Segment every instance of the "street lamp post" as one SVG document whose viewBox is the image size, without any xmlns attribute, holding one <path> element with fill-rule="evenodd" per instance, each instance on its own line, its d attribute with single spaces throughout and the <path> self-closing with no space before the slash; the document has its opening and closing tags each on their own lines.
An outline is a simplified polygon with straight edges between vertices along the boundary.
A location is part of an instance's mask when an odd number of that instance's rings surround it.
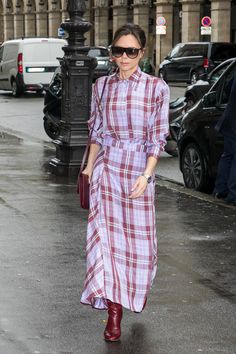
<svg viewBox="0 0 236 354">
<path fill-rule="evenodd" d="M 64 55 L 63 59 L 60 61 L 61 65 L 62 79 L 62 112 L 59 138 L 53 142 L 56 147 L 56 157 L 52 158 L 50 162 L 50 171 L 56 175 L 71 176 L 77 174 L 81 163 L 84 149 L 87 142 L 88 132 L 86 123 L 89 117 L 92 82 L 92 74 L 96 64 L 96 59 L 87 56 L 89 50 L 89 46 L 84 46 L 85 38 L 83 34 L 89 31 L 92 25 L 87 21 L 83 19 L 83 15 L 86 9 L 85 0 L 68 0 L 67 10 L 69 14 L 69 19 L 62 23 L 61 26 L 68 34 L 68 45 L 63 47 Z"/>
</svg>

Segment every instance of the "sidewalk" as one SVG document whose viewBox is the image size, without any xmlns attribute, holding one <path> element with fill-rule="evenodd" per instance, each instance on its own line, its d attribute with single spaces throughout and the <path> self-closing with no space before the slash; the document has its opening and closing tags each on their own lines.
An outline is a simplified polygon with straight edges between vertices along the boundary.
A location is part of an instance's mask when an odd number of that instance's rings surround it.
<svg viewBox="0 0 236 354">
<path fill-rule="evenodd" d="M 236 208 L 223 205 L 209 196 L 187 190 L 181 186 L 161 179 L 157 179 L 157 225 L 159 244 L 159 263 L 158 272 L 145 309 L 142 314 L 135 314 L 125 310 L 122 331 L 122 340 L 116 343 L 106 343 L 102 338 L 106 317 L 106 312 L 93 310 L 79 303 L 85 271 L 85 244 L 87 212 L 79 207 L 74 181 L 51 175 L 48 171 L 48 161 L 55 153 L 46 143 L 28 138 L 20 138 L 7 134 L 0 134 L 0 285 L 0 354 L 27 354 L 31 353 L 58 354 L 190 354 L 198 353 L 210 354 L 235 354 L 235 308 L 236 298 L 235 273 Z"/>
</svg>

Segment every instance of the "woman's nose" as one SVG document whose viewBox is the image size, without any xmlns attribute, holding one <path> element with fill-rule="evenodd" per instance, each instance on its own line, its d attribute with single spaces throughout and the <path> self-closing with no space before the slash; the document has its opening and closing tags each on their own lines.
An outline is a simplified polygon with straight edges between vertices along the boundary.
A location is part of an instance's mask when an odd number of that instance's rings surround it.
<svg viewBox="0 0 236 354">
<path fill-rule="evenodd" d="M 124 54 L 127 59 L 128 57 L 125 51 L 124 51 L 122 55 L 123 58 Z"/>
</svg>

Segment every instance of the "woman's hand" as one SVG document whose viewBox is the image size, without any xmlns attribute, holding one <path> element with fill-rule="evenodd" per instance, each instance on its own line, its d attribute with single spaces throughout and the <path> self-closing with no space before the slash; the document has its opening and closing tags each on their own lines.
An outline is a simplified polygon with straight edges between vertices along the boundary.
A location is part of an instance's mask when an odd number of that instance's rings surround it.
<svg viewBox="0 0 236 354">
<path fill-rule="evenodd" d="M 90 184 L 91 180 L 93 169 L 94 163 L 97 157 L 99 151 L 101 147 L 100 145 L 96 144 L 92 144 L 90 145 L 88 161 L 86 167 L 82 172 L 82 174 L 88 175 Z"/>
<path fill-rule="evenodd" d="M 92 168 L 88 168 L 88 165 L 82 172 L 82 174 L 88 175 L 89 179 L 89 184 L 90 184 L 92 173 Z"/>
<path fill-rule="evenodd" d="M 140 197 L 145 191 L 148 183 L 146 178 L 143 176 L 139 176 L 136 181 L 134 185 L 131 190 L 131 194 L 130 194 L 129 198 L 134 199 Z"/>
</svg>

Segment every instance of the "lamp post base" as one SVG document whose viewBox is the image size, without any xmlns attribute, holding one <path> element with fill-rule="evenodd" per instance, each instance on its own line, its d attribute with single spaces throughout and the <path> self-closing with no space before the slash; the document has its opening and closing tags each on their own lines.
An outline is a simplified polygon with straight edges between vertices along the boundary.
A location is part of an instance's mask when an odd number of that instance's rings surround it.
<svg viewBox="0 0 236 354">
<path fill-rule="evenodd" d="M 52 174 L 59 176 L 75 177 L 78 175 L 79 169 L 78 164 L 72 163 L 67 163 L 63 162 L 56 158 L 53 158 L 49 163 L 49 169 Z"/>
<path fill-rule="evenodd" d="M 50 172 L 56 175 L 61 176 L 66 176 L 70 177 L 77 176 L 81 165 L 84 152 L 86 145 L 86 137 L 82 137 L 81 139 L 78 139 L 79 143 L 75 144 L 67 143 L 60 140 L 56 140 L 53 142 L 56 146 L 56 157 L 52 158 L 49 163 L 49 168 Z"/>
</svg>

